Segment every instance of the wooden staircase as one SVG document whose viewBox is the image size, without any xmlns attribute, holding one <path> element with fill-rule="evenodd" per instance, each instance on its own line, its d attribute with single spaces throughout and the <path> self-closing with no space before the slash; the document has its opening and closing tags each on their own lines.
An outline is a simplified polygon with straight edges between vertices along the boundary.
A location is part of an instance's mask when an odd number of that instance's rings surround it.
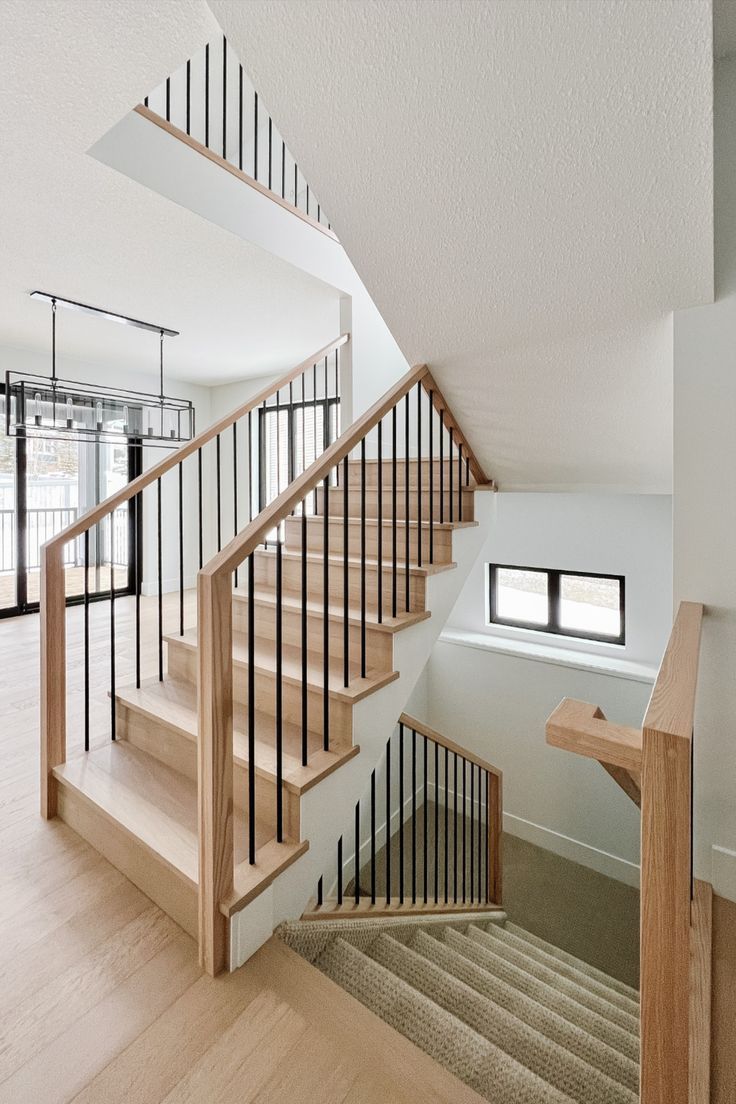
<svg viewBox="0 0 736 1104">
<path fill-rule="evenodd" d="M 396 660 L 396 640 L 407 630 L 417 633 L 432 615 L 428 581 L 453 571 L 455 532 L 474 528 L 476 482 L 459 462 L 408 458 L 390 464 L 351 459 L 339 440 L 345 454 L 331 481 L 322 479 L 312 495 L 314 513 L 303 517 L 287 508 L 277 520 L 278 538 L 259 539 L 251 554 L 252 581 L 243 566 L 235 585 L 229 584 L 225 664 L 229 673 L 213 715 L 217 724 L 232 718 L 222 801 L 222 822 L 232 840 L 233 875 L 218 895 L 217 909 L 227 924 L 309 850 L 303 815 L 303 797 L 361 754 L 356 738 L 355 711 L 360 704 L 381 694 L 401 677 Z M 56 812 L 196 938 L 202 940 L 203 848 L 209 847 L 202 814 L 207 802 L 202 763 L 215 759 L 203 738 L 203 671 L 220 647 L 220 634 L 203 638 L 202 625 L 182 623 L 178 632 L 161 634 L 165 660 L 161 673 L 111 687 L 113 738 L 69 758 L 53 747 L 51 725 L 44 726 L 44 784 L 52 802 L 43 811 Z M 63 534 L 45 547 L 44 638 L 50 641 L 54 616 L 62 624 L 57 593 L 51 602 L 52 557 L 65 541 Z M 41 669 L 47 697 L 54 692 L 48 645 Z M 228 962 L 221 954 L 216 964 L 203 960 L 214 973 Z M 293 916 L 301 914 L 307 898 L 294 904 Z M 244 531 L 246 535 L 261 520 L 257 516 Z"/>
</svg>

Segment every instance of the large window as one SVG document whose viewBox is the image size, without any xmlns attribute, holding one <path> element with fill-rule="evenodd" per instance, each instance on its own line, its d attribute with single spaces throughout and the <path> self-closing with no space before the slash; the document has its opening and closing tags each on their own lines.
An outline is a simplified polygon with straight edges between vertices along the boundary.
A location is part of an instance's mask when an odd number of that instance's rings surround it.
<svg viewBox="0 0 736 1104">
<path fill-rule="evenodd" d="M 489 619 L 492 624 L 506 625 L 608 643 L 625 644 L 625 577 L 577 571 L 567 571 L 489 564 Z"/>
</svg>

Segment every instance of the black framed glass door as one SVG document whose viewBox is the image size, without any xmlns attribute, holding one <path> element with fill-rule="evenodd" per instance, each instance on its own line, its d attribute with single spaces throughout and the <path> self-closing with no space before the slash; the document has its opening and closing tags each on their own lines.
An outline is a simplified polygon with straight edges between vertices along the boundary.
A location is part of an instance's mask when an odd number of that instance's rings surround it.
<svg viewBox="0 0 736 1104">
<path fill-rule="evenodd" d="M 47 437 L 5 436 L 5 387 L 0 385 L 0 592 L 0 617 L 38 610 L 40 590 L 40 547 L 81 515 L 140 473 L 141 449 L 133 442 L 111 443 L 90 439 Z M 90 532 L 89 593 L 95 597 L 109 594 L 111 577 L 117 593 L 131 592 L 135 589 L 133 544 L 134 518 L 126 503 Z M 64 560 L 67 601 L 81 600 L 84 593 L 84 550 L 82 538 L 67 545 Z"/>
</svg>

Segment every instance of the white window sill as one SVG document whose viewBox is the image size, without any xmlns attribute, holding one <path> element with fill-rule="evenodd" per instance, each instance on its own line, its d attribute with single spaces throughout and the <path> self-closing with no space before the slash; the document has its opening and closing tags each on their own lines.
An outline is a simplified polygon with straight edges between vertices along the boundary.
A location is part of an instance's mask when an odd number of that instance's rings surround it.
<svg viewBox="0 0 736 1104">
<path fill-rule="evenodd" d="M 615 657 L 548 645 L 542 643 L 516 640 L 489 634 L 456 629 L 446 628 L 438 638 L 445 643 L 478 649 L 550 664 L 613 676 L 639 682 L 653 684 L 657 673 L 656 666 Z"/>
</svg>

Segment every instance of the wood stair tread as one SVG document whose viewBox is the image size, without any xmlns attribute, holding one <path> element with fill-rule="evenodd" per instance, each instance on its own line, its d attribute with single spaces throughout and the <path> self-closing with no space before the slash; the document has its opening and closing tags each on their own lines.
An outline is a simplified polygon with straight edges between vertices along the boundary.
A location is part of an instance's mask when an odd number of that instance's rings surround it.
<svg viewBox="0 0 736 1104">
<path fill-rule="evenodd" d="M 369 896 L 361 895 L 359 902 L 355 902 L 354 896 L 344 898 L 340 905 L 336 898 L 325 898 L 320 906 L 314 898 L 309 901 L 301 920 L 323 920 L 327 918 L 373 917 L 386 917 L 426 915 L 437 915 L 502 912 L 501 906 L 491 903 L 451 901 L 446 904 L 442 899 L 436 904 L 432 898 L 426 904 L 418 898 L 416 902 L 412 903 L 411 894 L 406 894 L 403 904 L 399 904 L 398 898 L 395 894 L 388 906 L 385 897 L 377 897 L 374 904 Z"/>
<path fill-rule="evenodd" d="M 394 633 L 431 617 L 431 611 L 407 612 L 397 611 L 396 619 L 384 613 L 382 621 L 378 621 L 376 611 L 366 608 L 366 625 L 372 630 L 390 633 Z M 276 609 L 276 597 L 272 588 L 256 585 L 255 592 L 255 603 Z M 282 604 L 285 609 L 300 613 L 302 608 L 301 594 L 297 591 L 288 591 L 284 589 L 282 593 Z M 317 618 L 322 618 L 324 613 L 324 605 L 322 601 L 308 598 L 306 602 L 307 614 Z M 331 600 L 328 604 L 328 616 L 331 621 L 343 622 L 343 604 Z M 352 605 L 348 607 L 348 624 L 361 626 L 361 612 L 359 606 Z M 233 592 L 234 599 L 248 603 L 248 591 L 239 586 Z"/>
<path fill-rule="evenodd" d="M 351 661 L 350 668 L 350 686 L 344 687 L 342 659 L 338 657 L 330 660 L 328 684 L 330 698 L 353 704 L 400 677 L 397 671 L 379 672 L 367 668 L 366 678 L 360 678 L 358 665 Z M 284 643 L 282 650 L 282 675 L 284 682 L 302 685 L 302 665 L 300 648 Z M 274 676 L 276 671 L 275 647 L 272 641 L 256 637 L 254 644 L 255 668 Z M 323 665 L 310 654 L 307 658 L 307 685 L 310 690 L 320 693 L 323 689 Z M 246 635 L 233 632 L 233 663 L 240 668 L 248 666 L 248 640 Z M 167 643 L 197 651 L 197 629 L 193 628 L 185 631 L 184 635 L 170 635 L 165 637 Z"/>
<path fill-rule="evenodd" d="M 410 561 L 408 570 L 410 575 L 421 576 L 428 576 L 441 573 L 456 568 L 457 564 L 453 561 L 445 563 L 423 564 L 419 566 L 415 563 Z M 290 549 L 287 544 L 282 553 L 283 557 L 300 562 L 303 554 L 300 549 Z M 324 557 L 322 552 L 308 551 L 305 557 L 308 562 L 323 563 Z M 328 563 L 341 567 L 345 561 L 342 553 L 331 554 L 327 556 Z M 361 557 L 349 555 L 347 561 L 349 567 L 360 568 L 361 564 Z M 378 567 L 377 559 L 366 557 L 365 562 L 366 568 L 372 571 L 376 571 Z M 258 555 L 276 556 L 275 550 L 271 547 L 266 548 L 262 547 L 257 550 Z M 387 556 L 382 565 L 383 572 L 390 572 L 392 568 Z M 397 575 L 403 576 L 406 570 L 405 565 L 400 562 L 397 566 Z"/>
<path fill-rule="evenodd" d="M 197 784 L 125 741 L 116 741 L 72 759 L 54 769 L 54 775 L 61 785 L 71 787 L 157 856 L 171 869 L 196 888 L 198 881 Z"/>
<path fill-rule="evenodd" d="M 133 686 L 120 688 L 115 697 L 129 708 L 159 721 L 196 743 L 198 728 L 196 688 L 188 681 L 167 677 L 162 683 L 155 677 L 144 682 L 139 690 Z M 283 746 L 283 776 L 285 788 L 297 794 L 305 792 L 360 751 L 359 746 L 324 751 L 322 734 L 312 732 L 308 734 L 308 766 L 303 766 L 301 760 L 301 727 L 284 720 L 282 724 Z M 276 778 L 275 717 L 257 709 L 255 716 L 256 774 L 272 780 Z M 246 728 L 245 707 L 236 702 L 233 735 L 234 759 L 245 769 L 248 764 L 248 740 Z"/>
</svg>

